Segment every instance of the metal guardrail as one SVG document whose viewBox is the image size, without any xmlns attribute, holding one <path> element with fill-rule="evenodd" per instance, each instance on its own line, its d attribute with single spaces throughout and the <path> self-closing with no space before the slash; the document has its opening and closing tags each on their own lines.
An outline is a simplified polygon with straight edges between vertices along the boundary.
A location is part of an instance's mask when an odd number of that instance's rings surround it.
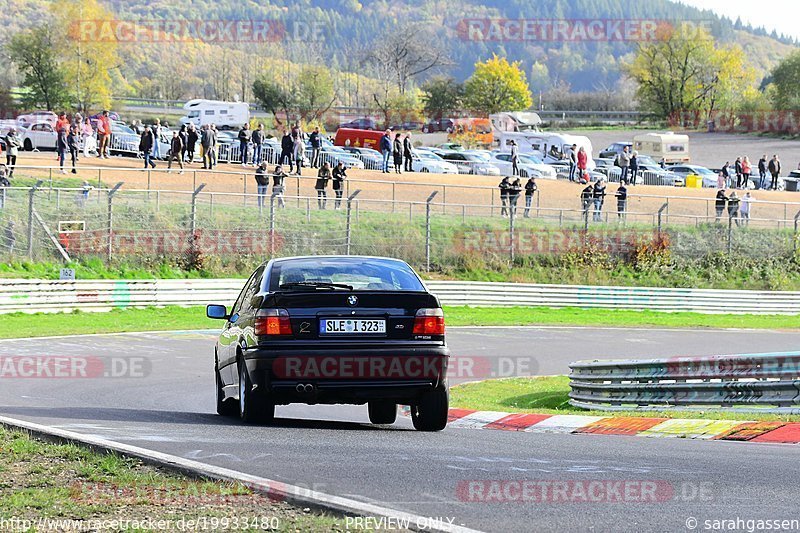
<svg viewBox="0 0 800 533">
<path fill-rule="evenodd" d="M 582 408 L 607 411 L 655 410 L 694 410 L 714 408 L 746 412 L 776 412 L 788 414 L 800 413 L 800 352 L 674 358 L 648 360 L 584 361 L 570 363 L 570 404 Z"/>
<path fill-rule="evenodd" d="M 449 281 L 427 281 L 426 286 L 437 295 L 445 306 L 521 306 L 558 308 L 563 307 L 614 309 L 654 310 L 670 312 L 690 311 L 704 313 L 763 314 L 800 314 L 800 292 L 735 291 L 727 290 L 581 286 Z M 0 279 L 0 313 L 69 311 L 74 309 L 103 311 L 116 308 L 173 305 L 202 305 L 212 302 L 230 304 L 235 300 L 245 280 L 237 279 L 155 280 L 116 281 L 112 280 L 60 281 Z"/>
</svg>

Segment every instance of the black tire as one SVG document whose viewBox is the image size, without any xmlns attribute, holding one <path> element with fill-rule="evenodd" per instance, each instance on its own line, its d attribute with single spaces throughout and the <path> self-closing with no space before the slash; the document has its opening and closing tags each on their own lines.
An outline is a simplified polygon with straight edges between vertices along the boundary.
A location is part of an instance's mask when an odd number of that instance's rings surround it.
<svg viewBox="0 0 800 533">
<path fill-rule="evenodd" d="M 525 179 L 529 178 L 528 177 L 528 172 L 524 170 L 520 170 L 520 178 Z"/>
<path fill-rule="evenodd" d="M 426 168 L 422 168 L 421 171 L 423 173 L 427 173 L 430 171 Z"/>
<path fill-rule="evenodd" d="M 29 140 L 31 139 L 25 139 L 23 146 L 24 151 L 31 151 L 33 150 L 33 146 L 31 141 Z"/>
<path fill-rule="evenodd" d="M 449 390 L 444 385 L 423 394 L 416 405 L 411 405 L 411 415 L 413 424 L 415 429 L 421 431 L 440 431 L 445 428 L 448 420 L 449 398 Z"/>
<path fill-rule="evenodd" d="M 371 423 L 385 425 L 392 424 L 396 421 L 397 413 L 397 404 L 386 401 L 372 401 L 368 403 L 369 418 Z"/>
<path fill-rule="evenodd" d="M 274 418 L 275 405 L 267 401 L 262 397 L 254 393 L 252 389 L 252 384 L 244 362 L 240 362 L 239 367 L 239 416 L 242 421 L 248 423 L 271 422 Z"/>
<path fill-rule="evenodd" d="M 215 366 L 216 394 L 216 410 L 219 415 L 228 417 L 233 416 L 237 413 L 237 407 L 236 402 L 231 399 L 225 399 L 222 388 L 222 384 L 218 369 Z"/>
</svg>

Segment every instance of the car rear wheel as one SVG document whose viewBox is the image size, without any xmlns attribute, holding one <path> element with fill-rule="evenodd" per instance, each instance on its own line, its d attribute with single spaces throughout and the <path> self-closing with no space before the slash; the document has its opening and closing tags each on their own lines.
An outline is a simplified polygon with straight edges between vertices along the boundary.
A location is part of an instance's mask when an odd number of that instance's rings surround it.
<svg viewBox="0 0 800 533">
<path fill-rule="evenodd" d="M 236 414 L 236 403 L 230 399 L 226 399 L 224 394 L 222 381 L 219 374 L 219 370 L 215 368 L 216 390 L 216 409 L 218 414 L 222 416 L 232 416 Z"/>
<path fill-rule="evenodd" d="M 372 401 L 368 403 L 369 418 L 371 423 L 376 424 L 392 424 L 395 422 L 397 414 L 397 404 L 386 401 Z"/>
<path fill-rule="evenodd" d="M 416 405 L 411 406 L 411 415 L 414 428 L 420 431 L 441 431 L 447 424 L 449 404 L 449 392 L 446 387 L 441 386 L 423 394 Z"/>
<path fill-rule="evenodd" d="M 23 148 L 24 148 L 25 151 L 31 151 L 33 150 L 33 146 L 31 141 L 29 140 L 31 139 L 25 139 Z"/>
<path fill-rule="evenodd" d="M 422 168 L 421 172 L 426 173 L 427 173 L 430 171 L 426 168 Z"/>
<path fill-rule="evenodd" d="M 262 397 L 254 393 L 252 389 L 252 384 L 246 366 L 243 362 L 239 364 L 239 415 L 242 421 L 249 423 L 262 422 L 271 422 L 274 418 L 275 405 L 267 401 Z"/>
</svg>

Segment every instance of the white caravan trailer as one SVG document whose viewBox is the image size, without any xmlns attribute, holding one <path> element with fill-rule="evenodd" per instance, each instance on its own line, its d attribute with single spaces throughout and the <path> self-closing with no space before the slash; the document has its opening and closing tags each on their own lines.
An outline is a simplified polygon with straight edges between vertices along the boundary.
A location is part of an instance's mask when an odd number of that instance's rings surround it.
<svg viewBox="0 0 800 533">
<path fill-rule="evenodd" d="M 499 137 L 500 133 L 507 132 L 534 131 L 539 131 L 539 127 L 542 123 L 540 116 L 534 112 L 501 112 L 489 115 L 495 137 Z"/>
<path fill-rule="evenodd" d="M 594 170 L 595 166 L 591 141 L 586 136 L 540 131 L 522 131 L 518 132 L 501 132 L 499 138 L 499 149 L 503 152 L 509 152 L 511 148 L 509 141 L 514 140 L 520 153 L 529 153 L 537 156 L 546 163 L 551 164 L 557 163 L 564 164 L 569 162 L 569 152 L 573 144 L 577 145 L 576 150 L 583 147 L 587 153 L 587 166 L 589 170 Z"/>
<path fill-rule="evenodd" d="M 216 124 L 218 129 L 236 129 L 241 128 L 244 124 L 249 123 L 250 117 L 249 104 L 245 102 L 229 102 L 199 99 L 194 99 L 183 104 L 187 114 L 180 119 L 181 124 L 193 124 L 198 127 L 208 124 Z"/>
<path fill-rule="evenodd" d="M 652 157 L 654 160 L 659 161 L 663 158 L 666 163 L 687 163 L 690 161 L 689 148 L 689 139 L 688 135 L 682 134 L 676 134 L 672 132 L 666 132 L 664 133 L 645 133 L 635 135 L 633 139 L 633 149 L 640 154 Z"/>
</svg>

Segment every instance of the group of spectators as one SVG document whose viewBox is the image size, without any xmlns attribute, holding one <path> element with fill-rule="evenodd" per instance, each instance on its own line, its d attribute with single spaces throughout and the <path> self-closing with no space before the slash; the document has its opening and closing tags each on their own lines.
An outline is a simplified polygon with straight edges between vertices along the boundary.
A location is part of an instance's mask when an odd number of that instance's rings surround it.
<svg viewBox="0 0 800 533">
<path fill-rule="evenodd" d="M 533 196 L 538 192 L 538 186 L 533 176 L 530 176 L 523 187 L 520 177 L 517 177 L 512 182 L 510 177 L 504 177 L 499 185 L 501 204 L 501 216 L 506 217 L 506 216 L 513 217 L 516 213 L 517 203 L 520 195 L 524 189 L 525 199 L 525 207 L 523 216 L 529 219 Z"/>
<path fill-rule="evenodd" d="M 749 191 L 745 192 L 744 197 L 740 198 L 734 190 L 728 196 L 726 188 L 720 188 L 717 193 L 715 200 L 716 222 L 720 222 L 727 207 L 729 219 L 738 226 L 743 224 L 747 225 L 749 222 L 752 204 L 755 200 Z"/>
<path fill-rule="evenodd" d="M 399 174 L 403 171 L 412 172 L 413 156 L 413 147 L 411 139 L 411 133 L 407 133 L 403 136 L 399 133 L 394 133 L 391 129 L 387 129 L 384 133 L 380 140 L 379 146 L 382 157 L 382 167 L 381 169 L 383 173 L 391 173 L 390 167 L 392 162 L 395 173 Z"/>
<path fill-rule="evenodd" d="M 192 124 L 187 125 L 183 124 L 178 131 L 172 131 L 167 154 L 168 169 L 170 173 L 173 162 L 177 161 L 180 169 L 179 174 L 183 173 L 184 163 L 191 163 L 195 161 L 196 149 L 199 140 L 200 156 L 203 164 L 202 169 L 212 170 L 217 164 L 218 141 L 218 131 L 215 124 L 205 124 L 198 129 Z M 134 129 L 140 134 L 139 151 L 144 159 L 144 168 L 156 168 L 155 159 L 162 158 L 160 141 L 165 131 L 169 131 L 167 126 L 162 126 L 159 119 L 155 119 L 153 125 L 134 125 Z"/>
<path fill-rule="evenodd" d="M 332 169 L 330 163 L 325 162 L 319 167 L 315 187 L 319 209 L 323 210 L 327 208 L 327 191 L 329 182 L 331 182 L 335 197 L 334 209 L 340 209 L 344 192 L 344 182 L 347 177 L 346 169 L 343 162 L 339 161 Z M 266 161 L 261 161 L 258 166 L 255 175 L 257 190 L 257 200 L 259 209 L 263 210 L 265 206 L 271 177 L 272 183 L 272 190 L 270 201 L 275 201 L 280 209 L 285 207 L 284 195 L 285 189 L 285 180 L 288 176 L 281 164 L 276 166 L 272 174 L 268 174 Z"/>
<path fill-rule="evenodd" d="M 721 189 L 725 188 L 744 189 L 748 188 L 750 179 L 752 174 L 752 168 L 748 156 L 736 157 L 736 159 L 732 168 L 729 160 L 725 164 L 720 171 L 718 187 Z M 771 159 L 767 160 L 767 155 L 764 153 L 757 163 L 758 175 L 758 179 L 755 183 L 757 189 L 763 190 L 767 189 L 778 190 L 781 168 L 781 163 L 777 154 L 774 154 Z M 769 176 L 771 179 L 768 187 L 767 180 Z"/>
</svg>

